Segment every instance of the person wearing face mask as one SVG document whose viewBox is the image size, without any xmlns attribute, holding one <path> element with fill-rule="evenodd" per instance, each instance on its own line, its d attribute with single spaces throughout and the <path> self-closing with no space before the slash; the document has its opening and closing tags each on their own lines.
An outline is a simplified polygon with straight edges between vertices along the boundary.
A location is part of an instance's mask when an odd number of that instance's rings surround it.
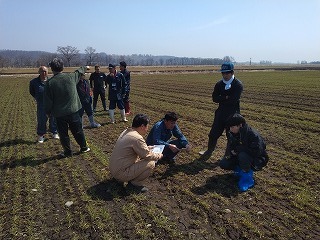
<svg viewBox="0 0 320 240">
<path fill-rule="evenodd" d="M 205 151 L 200 151 L 199 154 L 201 155 L 200 160 L 206 161 L 210 158 L 217 144 L 217 141 L 222 134 L 226 127 L 226 122 L 229 117 L 230 116 L 236 113 L 240 113 L 240 100 L 241 94 L 243 90 L 243 85 L 241 81 L 234 76 L 234 64 L 230 62 L 226 62 L 221 65 L 221 69 L 222 79 L 215 84 L 214 89 L 212 95 L 213 102 L 219 104 L 215 112 L 214 120 L 210 131 L 208 135 L 209 136 L 207 150 Z"/>
</svg>

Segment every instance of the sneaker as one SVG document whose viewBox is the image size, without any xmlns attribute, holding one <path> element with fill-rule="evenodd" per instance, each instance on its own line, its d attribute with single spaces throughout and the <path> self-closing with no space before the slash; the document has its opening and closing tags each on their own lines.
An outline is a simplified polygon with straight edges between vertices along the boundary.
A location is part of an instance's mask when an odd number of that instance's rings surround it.
<svg viewBox="0 0 320 240">
<path fill-rule="evenodd" d="M 44 136 L 39 136 L 38 141 L 38 143 L 43 143 L 45 139 Z"/>
<path fill-rule="evenodd" d="M 121 121 L 126 122 L 127 122 L 129 121 L 125 118 Z"/>
<path fill-rule="evenodd" d="M 59 133 L 54 133 L 53 136 L 54 139 L 60 139 L 59 135 L 57 134 Z"/>
<path fill-rule="evenodd" d="M 98 123 L 94 122 L 90 124 L 90 127 L 93 128 L 98 128 L 102 126 Z"/>
<path fill-rule="evenodd" d="M 91 149 L 88 147 L 84 150 L 81 149 L 81 153 L 86 153 L 90 151 Z"/>
<path fill-rule="evenodd" d="M 147 187 L 143 186 L 138 186 L 133 184 L 129 181 L 127 185 L 127 187 L 128 189 L 137 193 L 143 193 L 149 191 L 149 189 Z"/>
</svg>

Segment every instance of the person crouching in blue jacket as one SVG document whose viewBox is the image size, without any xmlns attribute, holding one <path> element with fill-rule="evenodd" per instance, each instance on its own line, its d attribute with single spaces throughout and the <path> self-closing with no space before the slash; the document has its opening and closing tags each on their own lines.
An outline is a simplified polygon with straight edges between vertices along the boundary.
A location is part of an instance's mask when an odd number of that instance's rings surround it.
<svg viewBox="0 0 320 240">
<path fill-rule="evenodd" d="M 254 186 L 254 182 L 253 171 L 257 171 L 262 169 L 267 163 L 269 159 L 267 154 L 265 141 L 259 133 L 248 125 L 245 120 L 244 117 L 237 113 L 229 118 L 227 122 L 227 141 L 228 139 L 225 155 L 220 161 L 219 164 L 222 169 L 230 170 L 234 170 L 235 175 L 239 177 L 238 188 L 243 192 Z"/>
<path fill-rule="evenodd" d="M 155 123 L 147 137 L 146 141 L 148 146 L 157 145 L 165 145 L 163 152 L 163 158 L 160 160 L 173 164 L 175 163 L 175 157 L 183 148 L 188 152 L 190 151 L 191 147 L 188 142 L 188 141 L 181 131 L 177 124 L 178 117 L 176 113 L 172 112 L 167 112 L 163 119 Z M 173 135 L 176 139 L 170 139 Z"/>
</svg>

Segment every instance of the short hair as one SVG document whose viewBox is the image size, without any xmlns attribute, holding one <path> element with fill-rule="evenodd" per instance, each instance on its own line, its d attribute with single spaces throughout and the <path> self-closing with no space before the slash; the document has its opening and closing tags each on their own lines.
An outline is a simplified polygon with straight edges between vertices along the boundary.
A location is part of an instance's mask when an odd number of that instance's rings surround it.
<svg viewBox="0 0 320 240">
<path fill-rule="evenodd" d="M 238 113 L 236 113 L 232 115 L 227 119 L 227 127 L 238 126 L 241 124 L 245 124 L 246 122 L 244 117 Z"/>
<path fill-rule="evenodd" d="M 121 61 L 120 64 L 121 67 L 122 65 L 125 69 L 127 66 L 127 65 L 125 61 Z"/>
<path fill-rule="evenodd" d="M 174 112 L 167 112 L 165 115 L 164 119 L 168 121 L 177 121 L 178 117 L 178 115 Z"/>
<path fill-rule="evenodd" d="M 142 125 L 147 126 L 150 122 L 150 120 L 148 116 L 144 114 L 137 114 L 134 118 L 132 122 L 132 127 L 135 128 L 142 126 Z"/>
<path fill-rule="evenodd" d="M 64 65 L 62 59 L 58 58 L 55 58 L 49 63 L 49 67 L 50 65 L 52 71 L 57 72 L 62 72 L 64 68 Z"/>
<path fill-rule="evenodd" d="M 43 72 L 48 72 L 48 70 L 46 66 L 40 66 L 38 70 L 38 72 L 39 74 Z"/>
<path fill-rule="evenodd" d="M 95 66 L 95 70 L 97 68 L 100 68 L 100 65 L 96 64 Z"/>
</svg>

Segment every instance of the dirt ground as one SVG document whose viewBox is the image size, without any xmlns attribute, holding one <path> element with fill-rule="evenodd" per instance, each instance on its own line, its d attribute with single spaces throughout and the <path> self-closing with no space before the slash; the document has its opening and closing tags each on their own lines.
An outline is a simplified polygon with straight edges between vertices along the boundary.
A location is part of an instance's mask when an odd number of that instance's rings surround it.
<svg viewBox="0 0 320 240">
<path fill-rule="evenodd" d="M 251 124 L 260 131 L 266 140 L 271 160 L 263 170 L 255 173 L 255 186 L 247 192 L 239 192 L 236 178 L 231 171 L 224 171 L 218 167 L 218 161 L 223 155 L 226 141 L 224 135 L 219 139 L 218 146 L 212 157 L 206 162 L 199 161 L 198 152 L 206 147 L 207 135 L 212 123 L 214 106 L 210 98 L 212 81 L 211 73 L 203 76 L 192 74 L 134 76 L 131 100 L 133 115 L 128 116 L 129 123 L 120 122 L 120 113 L 116 112 L 117 124 L 110 124 L 107 112 L 103 111 L 99 100 L 95 120 L 103 125 L 95 129 L 87 128 L 88 120 L 84 120 L 84 130 L 91 152 L 78 154 L 78 147 L 72 137 L 73 158 L 59 158 L 62 145 L 48 133 L 44 145 L 36 142 L 35 105 L 28 92 L 29 77 L 20 76 L 16 78 L 10 76 L 6 81 L 0 78 L 0 86 L 3 90 L 0 107 L 0 239 L 235 239 L 320 239 L 319 162 L 319 149 L 317 145 L 320 123 L 319 88 L 311 85 L 319 83 L 319 72 L 315 71 L 306 77 L 306 72 L 264 72 L 244 73 L 238 74 L 243 81 L 247 90 L 243 93 L 242 102 L 243 113 Z M 177 123 L 194 148 L 190 154 L 180 153 L 175 165 L 159 164 L 147 182 L 148 192 L 140 194 L 131 191 L 112 180 L 108 168 L 108 159 L 118 136 L 130 124 L 135 113 L 145 112 L 150 118 L 152 124 L 159 120 L 168 109 L 174 109 L 181 115 Z M 307 80 L 301 88 L 301 77 Z M 290 86 L 284 93 L 283 86 Z M 284 79 L 290 79 L 290 85 L 286 83 Z"/>
</svg>

